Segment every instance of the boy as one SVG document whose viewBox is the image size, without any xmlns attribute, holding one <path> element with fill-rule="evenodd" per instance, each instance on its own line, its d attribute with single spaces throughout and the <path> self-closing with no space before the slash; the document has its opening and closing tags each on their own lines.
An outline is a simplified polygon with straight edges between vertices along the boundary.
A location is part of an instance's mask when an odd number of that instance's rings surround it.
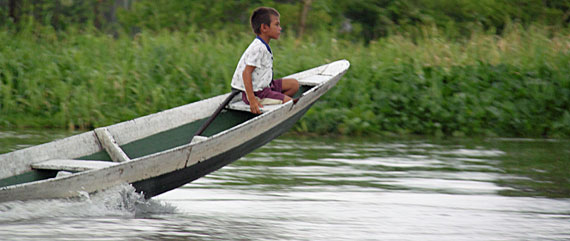
<svg viewBox="0 0 570 241">
<path fill-rule="evenodd" d="M 281 29 L 279 18 L 279 14 L 274 8 L 260 7 L 253 11 L 251 18 L 251 27 L 257 36 L 245 51 L 239 61 L 232 79 L 231 86 L 234 88 L 242 91 L 242 99 L 245 103 L 250 105 L 251 112 L 255 114 L 260 114 L 263 104 L 279 104 L 291 101 L 291 97 L 298 91 L 299 85 L 297 79 L 273 79 L 273 55 L 269 43 L 271 39 L 278 39 L 280 36 Z"/>
</svg>

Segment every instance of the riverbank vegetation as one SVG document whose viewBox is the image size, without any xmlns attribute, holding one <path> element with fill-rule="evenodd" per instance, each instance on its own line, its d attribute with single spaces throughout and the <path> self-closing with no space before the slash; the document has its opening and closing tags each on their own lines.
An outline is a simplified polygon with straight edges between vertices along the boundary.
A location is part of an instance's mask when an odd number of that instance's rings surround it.
<svg viewBox="0 0 570 241">
<path fill-rule="evenodd" d="M 487 136 L 570 137 L 570 32 L 567 26 L 567 7 L 541 8 L 543 12 L 560 13 L 560 18 L 550 19 L 548 14 L 535 13 L 542 20 L 533 22 L 524 17 L 490 21 L 489 17 L 481 19 L 458 21 L 451 16 L 430 15 L 428 10 L 391 11 L 377 1 L 363 1 L 358 4 L 373 4 L 357 15 L 359 8 L 347 7 L 346 12 L 325 10 L 329 1 L 314 1 L 305 23 L 296 22 L 293 16 L 301 18 L 303 3 L 277 3 L 286 27 L 280 40 L 270 42 L 275 53 L 275 75 L 279 77 L 339 59 L 348 59 L 352 67 L 335 88 L 321 99 L 294 128 L 298 132 L 350 134 L 413 134 L 443 136 L 483 135 Z M 207 26 L 196 18 L 215 19 L 215 10 L 213 16 L 202 16 L 205 11 L 192 11 L 178 18 L 171 18 L 187 1 L 178 2 L 180 6 L 164 3 L 162 11 L 151 9 L 152 1 L 114 1 L 133 4 L 130 11 L 117 9 L 117 22 L 97 18 L 97 14 L 85 23 L 73 25 L 58 21 L 65 18 L 65 6 L 59 6 L 60 18 L 42 23 L 27 15 L 21 15 L 17 23 L 5 24 L 0 31 L 0 128 L 42 127 L 87 129 L 108 125 L 213 96 L 229 91 L 229 83 L 238 59 L 253 37 L 241 15 L 235 15 L 225 28 L 220 20 Z M 230 6 L 215 2 L 212 6 L 223 14 L 229 7 L 249 12 L 253 5 L 237 2 Z M 416 1 L 386 1 L 392 4 Z M 384 26 L 374 30 L 370 26 Z M 372 11 L 372 18 L 365 18 Z"/>
</svg>

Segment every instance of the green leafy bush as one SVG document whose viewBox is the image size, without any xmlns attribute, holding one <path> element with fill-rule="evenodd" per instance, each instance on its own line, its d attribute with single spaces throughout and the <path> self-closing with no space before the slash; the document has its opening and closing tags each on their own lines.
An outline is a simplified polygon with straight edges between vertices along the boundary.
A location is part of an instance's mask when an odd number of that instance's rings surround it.
<svg viewBox="0 0 570 241">
<path fill-rule="evenodd" d="M 570 40 L 568 30 L 548 31 L 541 27 L 524 28 L 513 25 L 506 27 L 502 36 L 474 31 L 469 39 L 453 40 L 436 28 L 430 27 L 418 28 L 419 38 L 396 34 L 365 44 L 336 38 L 335 34 L 322 30 L 299 42 L 289 31 L 271 43 L 275 53 L 275 76 L 280 77 L 339 59 L 349 59 L 351 68 L 338 84 L 318 102 L 294 128 L 298 131 L 317 133 L 360 134 L 418 134 L 433 135 L 570 136 Z M 133 38 L 122 36 L 118 38 L 94 32 L 76 29 L 60 32 L 48 27 L 35 27 L 32 31 L 16 33 L 6 30 L 0 31 L 0 97 L 0 128 L 21 127 L 91 128 L 119 122 L 220 94 L 229 91 L 229 83 L 239 57 L 253 38 L 251 34 L 226 31 L 212 33 L 196 30 L 188 32 L 164 31 L 139 33 Z"/>
</svg>

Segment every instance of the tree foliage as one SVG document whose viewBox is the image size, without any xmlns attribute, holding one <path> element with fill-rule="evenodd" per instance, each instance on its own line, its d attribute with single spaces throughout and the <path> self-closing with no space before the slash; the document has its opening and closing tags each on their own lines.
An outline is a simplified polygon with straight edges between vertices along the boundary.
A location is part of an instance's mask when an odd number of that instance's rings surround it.
<svg viewBox="0 0 570 241">
<path fill-rule="evenodd" d="M 249 31 L 248 25 L 249 15 L 254 8 L 265 5 L 277 8 L 281 13 L 281 19 L 287 31 L 298 31 L 304 5 L 304 1 L 284 0 L 256 0 L 252 1 L 240 0 L 232 1 L 210 0 L 177 1 L 167 0 L 42 0 L 0 0 L 0 26 L 21 28 L 33 24 L 48 25 L 60 31 L 74 25 L 84 28 L 93 27 L 106 31 L 131 33 L 143 30 L 162 31 L 162 30 L 191 31 L 197 28 L 214 32 L 221 29 L 240 31 Z M 507 24 L 514 22 L 527 26 L 533 23 L 566 27 L 570 21 L 570 2 L 566 0 L 523 0 L 517 1 L 503 0 L 359 0 L 316 0 L 311 2 L 305 25 L 308 33 L 324 29 L 352 38 L 363 38 L 368 41 L 382 37 L 394 32 L 404 32 L 411 28 L 427 25 L 434 25 L 455 36 L 462 36 L 470 33 L 473 28 L 478 28 L 495 33 L 501 33 Z"/>
</svg>

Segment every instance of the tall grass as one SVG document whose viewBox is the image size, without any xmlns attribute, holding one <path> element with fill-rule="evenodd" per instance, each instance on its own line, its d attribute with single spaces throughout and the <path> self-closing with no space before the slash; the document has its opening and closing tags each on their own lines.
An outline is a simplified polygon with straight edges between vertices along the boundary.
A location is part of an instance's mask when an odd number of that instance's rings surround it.
<svg viewBox="0 0 570 241">
<path fill-rule="evenodd" d="M 570 40 L 568 32 L 551 32 L 538 28 L 523 29 L 512 25 L 502 36 L 474 32 L 469 39 L 454 41 L 445 38 L 437 29 L 423 28 L 423 37 L 418 38 L 396 35 L 371 43 L 368 47 L 348 45 L 342 55 L 349 56 L 352 64 L 351 70 L 338 88 L 334 89 L 325 102 L 318 103 L 303 121 L 306 121 L 306 130 L 316 130 L 320 132 L 361 133 L 403 133 L 445 135 L 570 136 Z M 334 124 L 322 125 L 329 122 L 339 124 Z"/>
<path fill-rule="evenodd" d="M 340 39 L 324 31 L 300 41 L 288 33 L 271 42 L 275 55 L 275 76 L 279 77 L 339 59 L 349 59 L 352 67 L 335 88 L 316 104 L 294 128 L 298 131 L 322 133 L 359 134 L 405 133 L 435 135 L 570 136 L 570 35 L 567 30 L 550 31 L 537 27 L 525 29 L 512 25 L 500 36 L 475 31 L 469 39 L 451 40 L 434 28 L 421 28 L 415 36 L 393 35 L 365 45 Z M 54 32 L 48 28 L 20 34 L 0 30 L 0 124 L 0 128 L 19 127 L 91 128 L 110 124 L 202 99 L 229 91 L 229 83 L 239 57 L 254 36 L 247 34 L 232 34 L 228 32 L 206 33 L 202 31 L 143 33 L 132 38 L 124 37 L 119 38 L 88 32 Z"/>
<path fill-rule="evenodd" d="M 10 126 L 36 126 L 80 128 L 90 128 L 136 117 L 222 93 L 226 89 L 228 76 L 234 67 L 232 63 L 240 50 L 234 48 L 234 43 L 205 34 L 162 33 L 151 36 L 139 35 L 133 40 L 126 38 L 114 39 L 108 36 L 88 33 L 71 35 L 48 33 L 50 38 L 43 37 L 39 38 L 32 34 L 21 36 L 14 36 L 6 32 L 0 32 L 0 38 L 3 43 L 0 59 L 1 107 L 0 124 L 5 127 Z"/>
</svg>

